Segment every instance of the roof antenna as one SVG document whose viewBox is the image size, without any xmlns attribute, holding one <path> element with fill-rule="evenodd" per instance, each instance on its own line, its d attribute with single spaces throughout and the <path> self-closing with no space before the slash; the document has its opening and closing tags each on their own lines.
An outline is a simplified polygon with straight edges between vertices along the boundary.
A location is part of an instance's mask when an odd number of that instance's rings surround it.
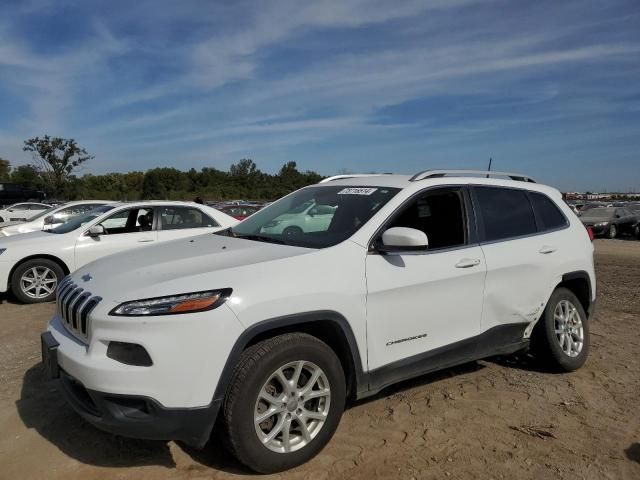
<svg viewBox="0 0 640 480">
<path fill-rule="evenodd" d="M 489 162 L 488 168 L 487 171 L 490 172 L 491 170 L 492 161 L 492 157 L 490 157 Z M 488 175 L 487 173 L 486 178 L 489 178 L 489 174 Z"/>
</svg>

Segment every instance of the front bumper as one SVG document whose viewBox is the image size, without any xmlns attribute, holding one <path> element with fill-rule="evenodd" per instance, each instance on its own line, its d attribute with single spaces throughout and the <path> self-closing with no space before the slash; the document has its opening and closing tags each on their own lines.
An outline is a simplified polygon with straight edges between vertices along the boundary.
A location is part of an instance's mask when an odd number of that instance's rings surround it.
<svg viewBox="0 0 640 480">
<path fill-rule="evenodd" d="M 11 270 L 12 263 L 7 261 L 2 261 L 2 257 L 0 255 L 0 293 L 8 292 L 9 282 L 9 274 Z M 6 251 L 5 254 L 6 256 Z"/>
<path fill-rule="evenodd" d="M 127 437 L 151 440 L 176 440 L 201 449 L 208 440 L 216 419 L 221 400 L 214 400 L 209 406 L 196 408 L 165 408 L 153 399 L 141 396 L 117 395 L 85 389 L 83 384 L 63 370 L 60 370 L 60 383 L 66 400 L 81 417 L 98 428 L 110 433 Z"/>
<path fill-rule="evenodd" d="M 58 376 L 65 397 L 74 410 L 88 422 L 105 431 L 128 437 L 158 440 L 178 440 L 197 447 L 204 446 L 212 430 L 222 399 L 213 397 L 221 374 L 234 342 L 243 330 L 234 313 L 225 304 L 212 311 L 189 314 L 159 317 L 110 317 L 107 312 L 110 306 L 101 305 L 90 316 L 90 341 L 87 345 L 71 334 L 65 327 L 57 312 L 42 336 L 43 358 L 46 370 L 54 378 Z M 107 357 L 109 342 L 129 342 L 144 346 L 154 363 L 149 366 L 136 366 Z"/>
<path fill-rule="evenodd" d="M 244 329 L 228 306 L 223 305 L 211 311 L 180 315 L 153 317 L 115 317 L 107 315 L 111 305 L 99 304 L 91 314 L 89 322 L 90 340 L 87 345 L 67 331 L 57 312 L 49 324 L 48 330 L 59 345 L 57 357 L 61 369 L 83 384 L 88 390 L 126 396 L 140 396 L 153 399 L 166 408 L 196 408 L 206 406 L 211 403 L 222 371 L 235 341 Z M 108 348 L 111 342 L 122 342 L 140 345 L 147 351 L 152 361 L 152 366 L 139 366 L 124 363 L 108 356 Z"/>
</svg>

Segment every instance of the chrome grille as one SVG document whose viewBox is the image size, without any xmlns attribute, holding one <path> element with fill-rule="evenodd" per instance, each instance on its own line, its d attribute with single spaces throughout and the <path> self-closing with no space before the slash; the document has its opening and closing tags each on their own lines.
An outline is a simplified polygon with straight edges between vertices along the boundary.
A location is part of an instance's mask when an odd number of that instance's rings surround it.
<svg viewBox="0 0 640 480">
<path fill-rule="evenodd" d="M 70 277 L 66 277 L 60 284 L 57 291 L 57 310 L 66 328 L 75 336 L 84 341 L 88 340 L 89 332 L 89 315 L 96 306 L 102 299 L 97 296 L 93 296 L 91 292 L 85 290 L 73 282 Z"/>
</svg>

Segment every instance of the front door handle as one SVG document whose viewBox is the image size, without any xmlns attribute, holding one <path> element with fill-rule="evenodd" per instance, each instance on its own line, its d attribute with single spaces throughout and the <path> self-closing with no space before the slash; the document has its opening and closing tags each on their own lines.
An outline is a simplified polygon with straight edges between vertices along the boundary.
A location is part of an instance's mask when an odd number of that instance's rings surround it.
<svg viewBox="0 0 640 480">
<path fill-rule="evenodd" d="M 469 268 L 477 266 L 480 264 L 480 259 L 474 259 L 466 258 L 461 260 L 454 266 L 457 268 Z"/>
<path fill-rule="evenodd" d="M 155 240 L 153 239 L 142 239 L 137 241 L 140 243 L 145 243 L 152 242 Z"/>
<path fill-rule="evenodd" d="M 543 246 L 539 251 L 539 253 L 544 254 L 549 254 L 554 253 L 557 249 L 556 247 L 547 245 L 545 246 Z"/>
</svg>

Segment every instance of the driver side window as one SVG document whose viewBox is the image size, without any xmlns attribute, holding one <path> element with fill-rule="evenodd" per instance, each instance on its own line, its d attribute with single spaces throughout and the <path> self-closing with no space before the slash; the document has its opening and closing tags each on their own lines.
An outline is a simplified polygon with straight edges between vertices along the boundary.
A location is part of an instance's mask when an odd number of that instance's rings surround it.
<svg viewBox="0 0 640 480">
<path fill-rule="evenodd" d="M 106 233 L 110 235 L 117 234 L 142 232 L 152 230 L 153 220 L 153 208 L 133 208 L 119 211 L 110 216 L 101 223 Z"/>
<path fill-rule="evenodd" d="M 429 250 L 451 248 L 465 245 L 467 241 L 466 229 L 466 220 L 462 190 L 448 188 L 430 191 L 418 197 L 405 206 L 402 210 L 385 229 L 396 227 L 406 227 L 420 230 L 426 234 L 429 242 Z"/>
</svg>

